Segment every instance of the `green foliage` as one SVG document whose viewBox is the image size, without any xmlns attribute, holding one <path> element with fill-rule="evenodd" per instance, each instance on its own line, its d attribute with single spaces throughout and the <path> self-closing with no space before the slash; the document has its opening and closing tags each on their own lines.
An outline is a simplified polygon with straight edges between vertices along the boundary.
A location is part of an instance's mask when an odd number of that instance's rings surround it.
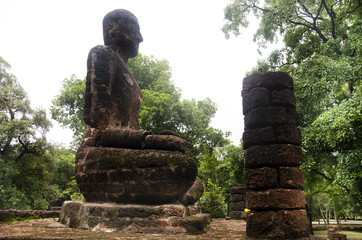
<svg viewBox="0 0 362 240">
<path fill-rule="evenodd" d="M 12 218 L 4 219 L 0 220 L 0 222 L 7 223 L 22 221 L 29 221 L 37 219 L 41 219 L 41 217 L 37 216 L 29 216 L 31 217 L 22 218 L 18 217 L 16 218 Z"/>
<path fill-rule="evenodd" d="M 23 191 L 19 190 L 13 182 L 13 178 L 17 175 L 17 169 L 13 169 L 13 163 L 5 162 L 0 156 L 0 209 L 30 209 L 29 201 Z"/>
<path fill-rule="evenodd" d="M 213 183 L 211 179 L 208 179 L 207 183 L 205 187 L 205 191 L 202 197 L 200 198 L 199 203 L 204 213 L 211 213 L 213 218 L 221 218 L 226 216 L 228 207 L 224 200 L 223 195 L 222 197 L 221 189 L 218 185 Z"/>
<path fill-rule="evenodd" d="M 227 202 L 230 195 L 229 190 L 230 188 L 235 186 L 238 183 L 243 183 L 244 164 L 243 157 L 243 150 L 241 146 L 237 147 L 233 145 L 228 144 L 223 147 L 219 147 L 213 148 L 211 152 L 204 150 L 203 154 L 199 156 L 198 178 L 205 183 L 210 179 L 214 183 L 221 187 L 221 190 L 223 198 Z"/>
<path fill-rule="evenodd" d="M 128 67 L 132 72 L 139 85 L 142 90 L 146 90 L 168 94 L 173 95 L 171 96 L 179 101 L 181 94 L 180 90 L 175 86 L 171 79 L 171 69 L 167 60 L 161 60 L 155 59 L 153 55 L 149 57 L 138 53 L 137 57 L 130 59 L 128 63 Z"/>
<path fill-rule="evenodd" d="M 16 208 L 27 209 L 31 208 L 36 209 L 47 209 L 52 202 L 56 201 L 59 197 L 59 193 L 58 188 L 50 183 L 52 178 L 54 166 L 54 160 L 51 146 L 46 142 L 45 135 L 50 126 L 50 122 L 46 117 L 45 111 L 41 109 L 35 110 L 30 107 L 30 102 L 24 90 L 18 83 L 15 77 L 8 72 L 10 65 L 0 57 L 0 164 L 1 170 L 0 185 L 0 209 Z"/>
<path fill-rule="evenodd" d="M 84 95 L 85 91 L 85 83 L 86 79 L 78 79 L 74 74 L 68 79 L 64 79 L 62 88 L 60 94 L 55 97 L 52 102 L 52 105 L 50 109 L 53 119 L 59 122 L 61 126 L 65 127 L 69 127 L 73 132 L 74 139 L 76 143 L 80 142 L 86 129 L 86 125 L 83 120 Z"/>
<path fill-rule="evenodd" d="M 71 150 L 64 148 L 60 146 L 54 147 L 54 156 L 56 164 L 52 181 L 52 185 L 53 184 L 57 186 L 61 194 L 60 198 L 53 204 L 58 206 L 62 204 L 63 201 L 68 200 L 80 200 L 84 199 L 80 191 L 74 178 L 75 178 L 74 174 L 75 170 L 75 152 Z"/>
<path fill-rule="evenodd" d="M 69 199 L 74 200 L 72 201 L 80 200 L 84 200 L 84 198 L 79 189 L 75 179 L 74 180 L 74 176 L 73 178 L 69 183 L 68 181 L 67 187 L 64 191 L 63 189 L 63 194 Z"/>
<path fill-rule="evenodd" d="M 204 148 L 203 153 L 198 156 L 198 177 L 206 186 L 210 186 L 209 192 L 206 190 L 201 201 L 202 210 L 205 211 L 212 212 L 214 216 L 222 217 L 219 212 L 224 212 L 223 207 L 224 202 L 228 206 L 230 195 L 230 188 L 235 187 L 237 183 L 243 183 L 244 173 L 244 154 L 242 144 L 239 147 L 229 144 L 222 147 Z M 211 210 L 215 205 L 220 204 L 220 209 Z M 208 185 L 210 181 L 213 185 Z M 217 187 L 217 191 L 213 188 Z M 206 210 L 203 208 L 206 207 Z"/>
<path fill-rule="evenodd" d="M 297 103 L 303 139 L 303 147 L 305 159 L 303 167 L 306 177 L 306 192 L 310 206 L 315 213 L 317 195 L 322 193 L 327 195 L 336 212 L 342 213 L 342 207 L 351 209 L 355 213 L 361 215 L 362 189 L 361 159 L 362 155 L 361 135 L 361 111 L 362 107 L 361 84 L 362 73 L 361 54 L 362 45 L 361 2 L 353 0 L 340 1 L 324 0 L 303 1 L 283 0 L 273 0 L 262 2 L 255 0 L 235 0 L 225 8 L 225 18 L 227 22 L 223 29 L 227 37 L 232 33 L 238 35 L 241 27 L 247 27 L 246 17 L 252 12 L 261 20 L 259 27 L 255 34 L 254 39 L 260 46 L 264 46 L 268 42 L 274 42 L 278 35 L 282 37 L 285 45 L 282 49 L 274 51 L 267 59 L 258 61 L 258 65 L 250 72 L 279 70 L 289 72 L 294 79 Z"/>
</svg>

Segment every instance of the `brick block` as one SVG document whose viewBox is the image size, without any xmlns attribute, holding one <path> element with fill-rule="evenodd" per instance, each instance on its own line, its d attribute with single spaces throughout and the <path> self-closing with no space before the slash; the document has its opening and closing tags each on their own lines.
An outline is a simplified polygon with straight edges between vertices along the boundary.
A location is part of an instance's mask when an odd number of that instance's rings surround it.
<svg viewBox="0 0 362 240">
<path fill-rule="evenodd" d="M 253 146 L 248 148 L 245 152 L 245 161 L 246 167 L 250 168 L 254 168 L 268 166 L 298 166 L 302 164 L 303 160 L 302 150 L 299 146 L 288 144 L 275 144 L 271 145 L 267 145 Z"/>
<path fill-rule="evenodd" d="M 245 197 L 246 199 L 246 194 L 231 194 L 230 197 L 230 202 L 244 202 L 246 201 Z"/>
<path fill-rule="evenodd" d="M 242 92 L 243 102 L 243 112 L 244 114 L 250 110 L 250 109 L 262 106 L 268 106 L 270 105 L 269 94 L 269 90 L 266 88 L 262 88 L 258 87 L 252 89 L 248 91 L 244 91 Z"/>
<path fill-rule="evenodd" d="M 294 125 L 281 125 L 283 126 L 279 126 L 275 127 L 274 132 L 275 139 L 276 143 L 280 143 L 291 144 L 300 145 L 302 142 L 302 138 L 301 133 L 299 128 L 298 128 Z"/>
<path fill-rule="evenodd" d="M 273 128 L 270 126 L 266 126 L 268 127 L 253 129 L 248 129 L 250 128 L 245 129 L 244 133 L 243 134 L 243 148 L 246 149 L 251 146 L 260 145 L 271 144 L 275 143 L 275 137 Z"/>
<path fill-rule="evenodd" d="M 282 89 L 286 88 L 293 89 L 293 80 L 291 76 L 284 72 L 268 72 L 264 73 L 256 73 L 249 76 L 243 79 L 243 91 L 247 91 L 253 88 L 258 87 L 265 87 L 271 89 Z"/>
<path fill-rule="evenodd" d="M 249 189 L 255 189 L 276 188 L 278 183 L 278 174 L 276 169 L 274 168 L 264 167 L 262 168 L 250 169 L 245 172 L 245 183 Z"/>
<path fill-rule="evenodd" d="M 281 210 L 279 211 L 253 212 L 248 212 L 247 217 L 247 223 L 246 232 L 247 236 L 252 238 L 259 239 L 292 239 L 307 238 L 309 235 L 309 225 L 307 219 L 306 210 Z"/>
<path fill-rule="evenodd" d="M 281 209 L 279 210 L 286 209 L 295 209 L 304 208 L 306 203 L 306 199 L 304 191 L 291 189 L 271 189 L 263 191 L 248 191 L 246 198 L 247 204 L 247 208 L 254 210 L 268 210 L 275 209 L 273 210 Z"/>
<path fill-rule="evenodd" d="M 278 106 L 271 106 L 269 107 L 262 107 L 254 108 L 245 114 L 244 122 L 246 127 L 252 129 L 264 127 L 269 126 L 278 126 L 287 124 L 298 126 L 298 118 L 296 110 L 284 107 Z"/>
<path fill-rule="evenodd" d="M 304 174 L 302 170 L 303 169 L 291 167 L 280 167 L 279 174 L 279 181 L 280 187 L 285 188 L 303 188 L 304 186 Z"/>
<path fill-rule="evenodd" d="M 242 184 L 244 185 L 230 188 L 230 193 L 233 194 L 246 194 L 247 190 L 247 189 L 246 185 Z"/>
<path fill-rule="evenodd" d="M 244 210 L 246 207 L 246 202 L 231 202 L 230 205 L 230 210 L 233 211 L 244 211 Z"/>
<path fill-rule="evenodd" d="M 270 96 L 271 98 L 271 102 L 275 105 L 283 106 L 288 107 L 295 108 L 296 106 L 296 101 L 293 90 L 289 89 L 284 89 L 280 90 L 274 90 L 272 91 Z"/>
</svg>

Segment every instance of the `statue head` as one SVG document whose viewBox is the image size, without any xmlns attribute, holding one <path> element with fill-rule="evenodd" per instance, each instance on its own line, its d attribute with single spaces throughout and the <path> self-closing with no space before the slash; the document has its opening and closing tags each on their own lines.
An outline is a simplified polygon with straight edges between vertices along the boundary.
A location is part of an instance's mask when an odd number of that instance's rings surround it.
<svg viewBox="0 0 362 240">
<path fill-rule="evenodd" d="M 105 45 L 109 46 L 124 56 L 126 59 L 135 57 L 138 53 L 139 43 L 143 41 L 143 38 L 140 32 L 140 28 L 136 16 L 129 11 L 124 9 L 117 9 L 110 12 L 104 17 L 103 22 L 103 33 L 104 41 Z"/>
</svg>

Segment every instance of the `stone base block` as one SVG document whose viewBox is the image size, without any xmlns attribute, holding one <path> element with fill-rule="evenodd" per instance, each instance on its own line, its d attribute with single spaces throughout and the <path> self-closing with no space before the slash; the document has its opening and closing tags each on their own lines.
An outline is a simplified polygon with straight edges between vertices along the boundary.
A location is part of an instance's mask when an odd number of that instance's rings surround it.
<svg viewBox="0 0 362 240">
<path fill-rule="evenodd" d="M 246 207 L 246 203 L 245 201 L 241 201 L 239 202 L 230 202 L 230 210 L 233 211 L 244 211 L 244 210 Z"/>
<path fill-rule="evenodd" d="M 246 193 L 248 190 L 246 186 L 244 185 L 246 184 L 237 184 L 237 186 L 235 187 L 230 188 L 230 193 L 233 194 L 244 194 L 242 195 L 246 194 Z"/>
<path fill-rule="evenodd" d="M 291 209 L 301 209 L 305 207 L 306 203 L 306 199 L 304 191 L 292 189 L 270 189 L 263 191 L 249 191 L 246 196 L 247 208 L 254 210 L 261 210 L 265 211 L 268 210 Z"/>
<path fill-rule="evenodd" d="M 185 233 L 196 234 L 205 232 L 207 227 L 211 220 L 210 214 L 199 214 L 192 216 L 186 216 L 186 208 L 181 205 L 146 205 L 126 204 L 104 203 L 93 203 L 81 201 L 67 201 L 63 203 L 60 215 L 60 222 L 71 228 L 87 229 L 93 231 L 97 231 L 112 232 L 116 231 L 128 233 L 166 233 L 170 234 Z"/>
<path fill-rule="evenodd" d="M 267 167 L 261 167 L 263 168 L 249 169 L 245 172 L 245 182 L 246 186 L 250 189 L 258 189 L 273 188 L 277 187 L 278 183 L 278 173 L 276 169 Z"/>
<path fill-rule="evenodd" d="M 239 219 L 246 220 L 246 213 L 243 211 L 231 211 L 229 215 L 230 218 L 233 219 Z"/>
<path fill-rule="evenodd" d="M 197 166 L 195 161 L 187 155 L 177 151 L 151 150 L 130 149 L 101 147 L 82 147 L 77 150 L 76 161 L 75 177 L 80 190 L 83 195 L 88 202 L 109 202 L 125 204 L 172 204 L 182 197 L 193 184 L 197 174 Z"/>
<path fill-rule="evenodd" d="M 249 147 L 245 152 L 245 163 L 246 167 L 250 168 L 267 167 L 267 166 L 272 167 L 280 166 L 297 167 L 301 165 L 303 161 L 302 147 L 290 144 L 273 144 L 271 145 L 261 145 Z"/>
<path fill-rule="evenodd" d="M 307 238 L 309 235 L 309 226 L 305 210 L 282 210 L 278 211 L 274 211 L 256 212 L 252 211 L 247 213 L 247 222 L 246 233 L 248 237 L 259 239 L 294 239 Z"/>
</svg>

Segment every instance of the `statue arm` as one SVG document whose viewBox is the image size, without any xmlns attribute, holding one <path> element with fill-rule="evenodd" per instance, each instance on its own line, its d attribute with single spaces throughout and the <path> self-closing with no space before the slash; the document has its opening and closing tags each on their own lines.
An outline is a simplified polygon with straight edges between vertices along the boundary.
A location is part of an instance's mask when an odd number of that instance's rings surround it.
<svg viewBox="0 0 362 240">
<path fill-rule="evenodd" d="M 109 123 L 110 109 L 111 104 L 110 97 L 110 87 L 112 76 L 112 58 L 111 54 L 106 47 L 102 46 L 95 46 L 90 52 L 88 56 L 87 65 L 87 75 L 86 84 L 85 103 L 83 117 L 85 122 L 88 126 L 102 130 L 106 129 Z"/>
</svg>

